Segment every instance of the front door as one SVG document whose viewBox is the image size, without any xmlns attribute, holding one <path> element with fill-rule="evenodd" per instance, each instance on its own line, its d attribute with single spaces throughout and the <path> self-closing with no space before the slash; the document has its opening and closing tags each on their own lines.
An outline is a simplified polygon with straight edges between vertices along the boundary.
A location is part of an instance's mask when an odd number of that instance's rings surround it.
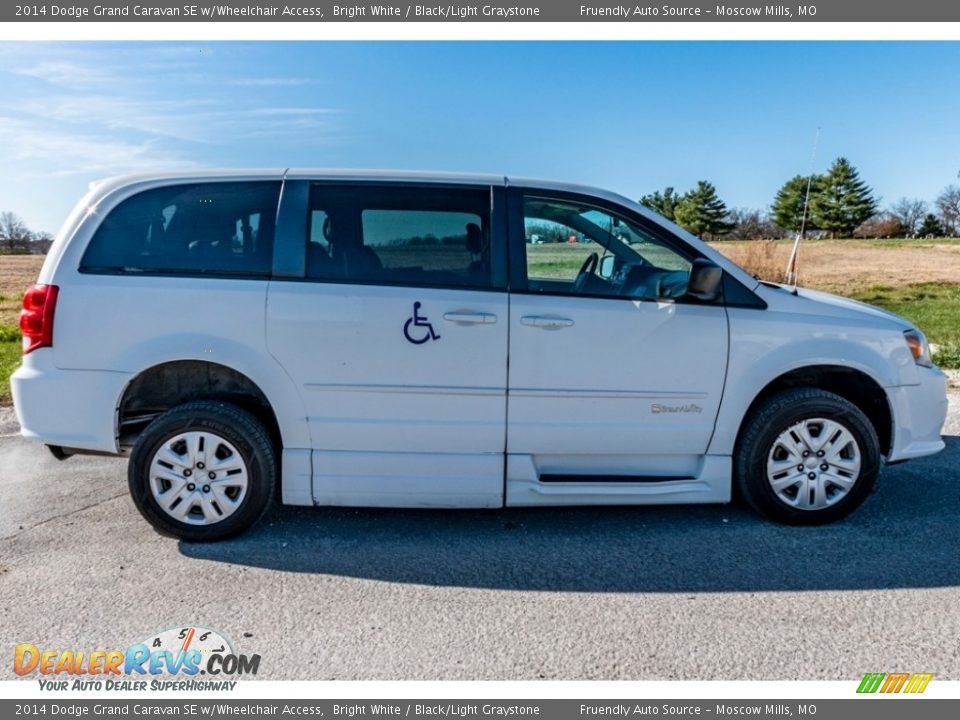
<svg viewBox="0 0 960 720">
<path fill-rule="evenodd" d="M 531 489 L 531 483 L 554 483 L 553 489 L 581 483 L 578 501 L 603 501 L 582 495 L 587 483 L 605 484 L 621 495 L 630 480 L 647 487 L 662 479 L 694 480 L 702 473 L 705 455 L 716 420 L 724 382 L 728 340 L 726 309 L 720 304 L 697 303 L 684 297 L 694 252 L 641 219 L 587 198 L 514 189 L 511 199 L 511 299 L 508 434 L 509 482 L 516 479 L 526 492 L 551 492 L 547 489 Z M 526 504 L 536 501 L 519 495 L 512 500 Z"/>
<path fill-rule="evenodd" d="M 504 289 L 503 229 L 496 227 L 492 188 L 314 183 L 307 196 L 303 277 L 272 281 L 268 294 L 267 331 L 270 350 L 301 389 L 313 444 L 313 496 L 317 504 L 387 506 L 498 506 L 502 505 L 505 439 L 508 302 Z"/>
</svg>

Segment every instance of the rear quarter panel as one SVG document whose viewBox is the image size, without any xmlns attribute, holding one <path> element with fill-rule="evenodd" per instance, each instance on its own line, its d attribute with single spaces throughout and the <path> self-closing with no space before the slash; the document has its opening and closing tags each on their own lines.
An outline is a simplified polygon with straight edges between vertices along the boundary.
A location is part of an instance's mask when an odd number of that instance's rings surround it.
<svg viewBox="0 0 960 720">
<path fill-rule="evenodd" d="M 275 410 L 285 448 L 310 448 L 310 441 L 302 400 L 290 378 L 266 350 L 265 317 L 267 279 L 241 279 L 81 273 L 78 269 L 83 253 L 101 221 L 119 202 L 141 191 L 161 186 L 196 182 L 280 179 L 280 172 L 248 175 L 236 174 L 186 176 L 162 181 L 108 181 L 94 188 L 78 205 L 65 223 L 42 270 L 40 281 L 57 284 L 60 288 L 54 324 L 53 366 L 67 370 L 101 370 L 131 374 L 131 378 L 158 364 L 179 360 L 198 360 L 218 363 L 244 374 L 261 389 Z M 115 410 L 119 397 L 103 399 Z"/>
</svg>

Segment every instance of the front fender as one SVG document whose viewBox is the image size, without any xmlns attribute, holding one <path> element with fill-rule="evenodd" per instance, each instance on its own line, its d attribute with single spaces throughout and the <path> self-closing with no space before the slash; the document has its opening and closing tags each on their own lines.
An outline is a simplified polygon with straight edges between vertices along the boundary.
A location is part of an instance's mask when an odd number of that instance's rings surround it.
<svg viewBox="0 0 960 720">
<path fill-rule="evenodd" d="M 799 316 L 785 318 L 782 313 L 730 308 L 731 337 L 727 375 L 714 433 L 708 450 L 710 454 L 732 454 L 740 428 L 753 401 L 773 381 L 790 372 L 808 367 L 825 366 L 840 367 L 858 371 L 869 377 L 883 388 L 917 384 L 919 380 L 916 366 L 906 344 L 897 332 L 856 326 L 834 319 Z"/>
</svg>

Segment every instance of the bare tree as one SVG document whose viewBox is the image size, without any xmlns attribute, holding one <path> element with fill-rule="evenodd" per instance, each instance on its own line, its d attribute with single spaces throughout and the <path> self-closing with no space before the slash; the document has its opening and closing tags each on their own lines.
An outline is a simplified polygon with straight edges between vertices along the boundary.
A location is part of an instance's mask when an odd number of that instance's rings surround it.
<svg viewBox="0 0 960 720">
<path fill-rule="evenodd" d="M 734 239 L 745 240 L 778 238 L 784 236 L 784 231 L 773 223 L 768 216 L 760 211 L 746 208 L 735 208 L 730 211 L 728 216 L 733 228 L 727 237 Z"/>
<path fill-rule="evenodd" d="M 928 204 L 924 201 L 920 199 L 911 199 L 903 197 L 891 206 L 890 210 L 890 214 L 898 220 L 908 237 L 916 237 L 920 227 L 928 211 Z"/>
<path fill-rule="evenodd" d="M 860 225 L 854 232 L 854 237 L 859 238 L 891 238 L 904 235 L 906 231 L 899 217 L 891 212 L 882 212 L 875 215 Z"/>
<path fill-rule="evenodd" d="M 10 252 L 24 251 L 28 249 L 31 236 L 30 232 L 23 220 L 19 216 L 12 212 L 8 211 L 0 212 L 0 242 L 5 249 Z"/>
<path fill-rule="evenodd" d="M 943 228 L 948 235 L 952 235 L 960 233 L 960 186 L 954 185 L 948 185 L 938 197 L 936 201 L 936 206 L 939 213 Z"/>
<path fill-rule="evenodd" d="M 54 237 L 51 233 L 43 231 L 32 233 L 32 235 L 30 247 L 32 252 L 38 254 L 46 254 L 49 250 L 53 242 Z"/>
</svg>

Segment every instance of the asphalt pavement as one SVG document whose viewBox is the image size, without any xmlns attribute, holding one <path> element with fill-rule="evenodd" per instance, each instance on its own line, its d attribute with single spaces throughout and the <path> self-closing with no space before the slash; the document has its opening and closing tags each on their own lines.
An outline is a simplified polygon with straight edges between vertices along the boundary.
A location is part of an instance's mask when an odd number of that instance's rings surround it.
<svg viewBox="0 0 960 720">
<path fill-rule="evenodd" d="M 214 544 L 189 544 L 159 536 L 143 521 L 126 493 L 125 460 L 82 457 L 59 462 L 40 446 L 19 438 L 9 410 L 0 410 L 0 649 L 24 642 L 60 649 L 123 648 L 165 628 L 195 624 L 222 631 L 240 652 L 261 654 L 260 679 L 855 679 L 867 672 L 926 671 L 944 680 L 960 677 L 960 398 L 953 393 L 945 450 L 939 456 L 884 468 L 876 491 L 850 519 L 827 527 L 795 528 L 773 525 L 736 506 L 449 511 L 372 510 L 274 507 L 256 528 L 235 540 Z M 14 678 L 10 664 L 1 665 L 0 679 Z"/>
</svg>

